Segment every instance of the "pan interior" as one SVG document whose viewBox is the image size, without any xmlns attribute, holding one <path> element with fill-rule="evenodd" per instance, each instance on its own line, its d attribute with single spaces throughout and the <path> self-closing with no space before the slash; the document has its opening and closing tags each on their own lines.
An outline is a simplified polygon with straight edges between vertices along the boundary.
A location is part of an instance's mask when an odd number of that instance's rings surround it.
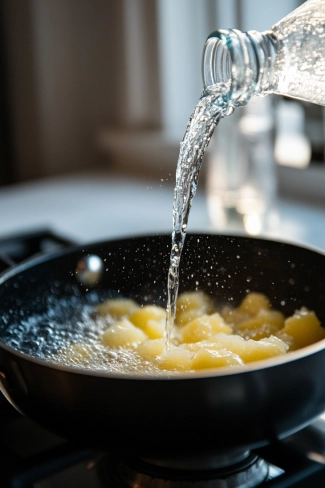
<svg viewBox="0 0 325 488">
<path fill-rule="evenodd" d="M 109 325 L 105 319 L 99 319 L 94 312 L 94 305 L 110 297 L 132 297 L 142 304 L 166 305 L 166 285 L 170 243 L 170 236 L 149 236 L 97 244 L 62 253 L 54 257 L 41 259 L 33 265 L 19 268 L 8 278 L 4 277 L 0 292 L 1 306 L 0 338 L 5 344 L 17 350 L 46 361 L 57 363 L 65 359 L 59 353 L 69 344 L 84 342 L 94 345 L 98 359 L 90 365 L 93 370 L 130 373 L 161 374 L 160 370 L 143 362 L 136 354 L 113 350 L 109 352 L 97 340 L 98 335 Z M 319 253 L 287 244 L 249 238 L 197 234 L 188 236 L 182 260 L 180 285 L 180 291 L 202 290 L 211 295 L 217 305 L 231 304 L 236 306 L 249 291 L 258 291 L 268 295 L 273 306 L 288 315 L 303 306 L 315 311 L 324 324 L 324 256 Z M 88 253 L 95 254 L 101 257 L 105 265 L 104 277 L 96 286 L 87 288 L 79 284 L 74 273 L 78 259 Z M 87 367 L 87 362 L 83 362 L 83 367 Z"/>
</svg>

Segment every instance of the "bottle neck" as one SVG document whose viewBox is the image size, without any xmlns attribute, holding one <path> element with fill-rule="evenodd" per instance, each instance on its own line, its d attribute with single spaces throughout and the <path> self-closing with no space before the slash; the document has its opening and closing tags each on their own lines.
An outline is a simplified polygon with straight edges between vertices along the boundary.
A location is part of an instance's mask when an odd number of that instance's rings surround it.
<svg viewBox="0 0 325 488">
<path fill-rule="evenodd" d="M 204 47 L 202 62 L 202 72 L 205 92 L 210 92 L 215 84 L 230 82 L 230 89 L 225 96 L 228 103 L 236 107 L 237 106 L 245 105 L 254 94 L 266 94 L 272 92 L 273 84 L 274 68 L 276 53 L 276 38 L 269 32 L 261 33 L 254 31 L 248 31 L 246 34 L 234 29 L 214 31 L 208 38 Z"/>
</svg>

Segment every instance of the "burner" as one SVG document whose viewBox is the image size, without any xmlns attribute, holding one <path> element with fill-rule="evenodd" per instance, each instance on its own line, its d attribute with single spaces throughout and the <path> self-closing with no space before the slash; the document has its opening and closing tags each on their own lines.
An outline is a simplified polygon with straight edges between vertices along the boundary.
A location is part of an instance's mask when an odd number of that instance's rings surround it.
<svg viewBox="0 0 325 488">
<path fill-rule="evenodd" d="M 100 468 L 100 476 L 104 487 L 109 487 L 114 481 L 114 487 L 119 488 L 233 488 L 251 488 L 256 487 L 265 481 L 268 476 L 269 468 L 267 463 L 256 455 L 251 453 L 246 453 L 245 459 L 233 465 L 222 468 L 212 469 L 190 470 L 169 468 L 164 466 L 152 464 L 144 461 L 128 458 L 123 459 L 109 458 L 103 459 Z"/>
</svg>

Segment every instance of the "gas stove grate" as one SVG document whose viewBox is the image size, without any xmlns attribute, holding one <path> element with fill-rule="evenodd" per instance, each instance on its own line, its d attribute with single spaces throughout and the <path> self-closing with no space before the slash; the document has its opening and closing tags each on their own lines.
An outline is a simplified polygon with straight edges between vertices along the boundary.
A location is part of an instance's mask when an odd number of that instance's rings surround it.
<svg viewBox="0 0 325 488">
<path fill-rule="evenodd" d="M 56 234 L 50 230 L 46 229 L 43 229 L 23 234 L 19 234 L 4 238 L 0 238 L 0 273 L 13 266 L 39 254 L 55 251 L 63 247 L 68 247 L 74 244 L 73 242 Z"/>
<path fill-rule="evenodd" d="M 76 485 L 51 484 L 51 476 L 63 472 L 72 466 L 78 465 L 78 475 L 86 478 L 86 471 L 92 468 L 96 468 L 96 484 L 89 484 L 89 488 L 101 487 L 112 488 L 131 488 L 120 480 L 116 468 L 121 459 L 119 455 L 97 451 L 93 448 L 57 438 L 53 441 L 52 435 L 21 416 L 8 405 L 1 410 L 1 426 L 12 423 L 13 427 L 3 429 L 4 434 L 0 442 L 0 488 L 15 488 L 54 487 L 67 488 L 81 485 L 76 481 Z M 323 488 L 325 484 L 325 466 L 310 460 L 290 443 L 283 441 L 274 443 L 264 448 L 255 450 L 255 454 L 270 464 L 274 465 L 283 470 L 283 474 L 277 475 L 274 479 L 269 479 L 258 486 L 262 488 Z M 27 432 L 33 432 L 33 437 L 27 435 L 19 449 L 12 445 L 15 430 L 14 425 L 17 421 L 19 430 L 23 435 Z M 33 449 L 40 439 L 40 444 L 37 448 L 37 452 L 26 456 L 29 448 L 28 444 L 33 444 Z M 202 486 L 199 484 L 193 483 L 193 488 Z M 24 455 L 17 453 L 23 449 Z M 50 480 L 43 485 L 42 480 Z M 166 487 L 173 486 L 172 481 Z M 278 468 L 274 472 L 279 472 Z"/>
</svg>

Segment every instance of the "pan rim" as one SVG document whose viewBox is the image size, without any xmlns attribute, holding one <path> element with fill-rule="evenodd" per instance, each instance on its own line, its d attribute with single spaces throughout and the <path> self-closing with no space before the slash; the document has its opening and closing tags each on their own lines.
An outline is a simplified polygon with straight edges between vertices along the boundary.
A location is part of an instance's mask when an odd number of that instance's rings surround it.
<svg viewBox="0 0 325 488">
<path fill-rule="evenodd" d="M 74 252 L 87 252 L 93 247 L 103 246 L 109 243 L 115 244 L 120 242 L 141 239 L 150 239 L 170 236 L 170 233 L 165 232 L 154 234 L 140 234 L 98 241 L 92 241 L 81 244 L 77 244 L 70 247 L 32 257 L 5 271 L 0 274 L 0 286 L 19 273 L 50 260 L 68 255 Z M 193 232 L 187 233 L 186 241 L 190 238 L 210 236 L 222 237 L 232 239 L 243 239 L 260 242 L 264 242 L 276 244 L 280 244 L 290 246 L 304 250 L 318 253 L 325 256 L 325 250 L 313 245 L 305 245 L 301 243 L 286 240 L 279 238 L 274 239 L 265 237 L 253 236 L 248 236 L 238 233 L 239 234 L 234 233 L 230 234 L 221 232 L 217 234 L 213 232 L 204 231 L 200 232 Z"/>
<path fill-rule="evenodd" d="M 149 381 L 184 380 L 208 379 L 238 374 L 243 374 L 271 368 L 295 361 L 319 352 L 325 349 L 325 339 L 295 351 L 290 352 L 284 355 L 257 361 L 243 365 L 191 372 L 167 372 L 158 376 L 141 374 L 115 373 L 102 370 L 95 370 L 74 366 L 64 365 L 47 360 L 38 358 L 22 352 L 4 343 L 0 337 L 0 348 L 26 361 L 30 361 L 44 367 L 75 374 L 123 380 Z M 75 245 L 65 249 L 42 255 L 31 258 L 4 272 L 0 276 L 0 286 L 4 285 L 7 281 L 20 273 L 49 260 L 68 255 L 75 252 L 88 252 L 88 248 L 104 246 L 108 243 L 115 243 L 132 240 L 141 239 L 149 239 L 170 236 L 168 232 L 154 234 L 141 234 Z M 247 236 L 242 234 L 236 234 L 205 232 L 189 232 L 186 237 L 192 237 L 217 236 L 228 238 L 243 239 L 255 241 L 259 241 L 290 246 L 317 253 L 325 256 L 325 251 L 315 246 L 292 242 L 279 238 L 275 239 L 264 237 Z"/>
</svg>

